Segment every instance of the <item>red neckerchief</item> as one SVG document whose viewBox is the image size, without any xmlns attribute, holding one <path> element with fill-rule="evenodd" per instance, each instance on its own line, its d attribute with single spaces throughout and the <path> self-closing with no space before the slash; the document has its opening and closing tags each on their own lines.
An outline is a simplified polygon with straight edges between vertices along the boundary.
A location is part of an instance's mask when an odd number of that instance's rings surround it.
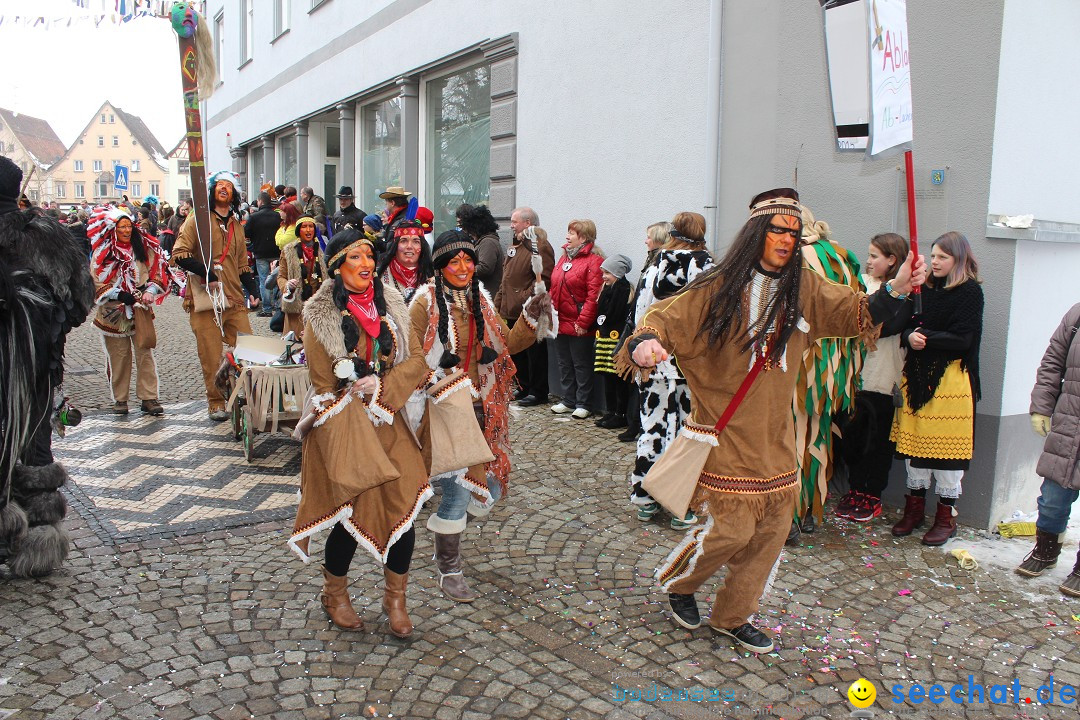
<svg viewBox="0 0 1080 720">
<path fill-rule="evenodd" d="M 350 293 L 347 308 L 351 315 L 361 326 L 369 338 L 378 338 L 380 333 L 380 319 L 374 300 L 374 287 L 372 283 L 364 293 Z"/>
<path fill-rule="evenodd" d="M 303 255 L 303 261 L 310 271 L 313 264 L 314 258 L 314 241 L 309 245 L 301 240 L 300 244 Z"/>
<path fill-rule="evenodd" d="M 391 259 L 389 267 L 391 273 L 396 282 L 401 286 L 407 288 L 416 288 L 418 279 L 418 266 L 410 269 L 399 263 L 395 257 Z"/>
</svg>

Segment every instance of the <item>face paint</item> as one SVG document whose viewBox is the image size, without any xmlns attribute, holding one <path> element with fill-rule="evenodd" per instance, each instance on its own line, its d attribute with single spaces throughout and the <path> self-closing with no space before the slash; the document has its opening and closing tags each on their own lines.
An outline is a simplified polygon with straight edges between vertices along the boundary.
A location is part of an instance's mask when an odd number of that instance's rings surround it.
<svg viewBox="0 0 1080 720">
<path fill-rule="evenodd" d="M 298 229 L 298 235 L 304 242 L 309 243 L 315 238 L 315 226 L 309 222 L 304 222 Z"/>
<path fill-rule="evenodd" d="M 115 229 L 116 240 L 121 245 L 125 246 L 130 244 L 132 235 L 132 222 L 126 218 L 121 218 L 117 223 Z"/>
<path fill-rule="evenodd" d="M 475 270 L 475 264 L 471 257 L 462 250 L 457 255 L 452 258 L 448 264 L 442 271 L 444 279 L 450 286 L 458 289 L 462 289 L 471 285 Z"/>
<path fill-rule="evenodd" d="M 214 194 L 215 202 L 218 206 L 229 205 L 231 202 L 233 188 L 231 182 L 224 180 L 218 180 L 214 186 Z"/>
<path fill-rule="evenodd" d="M 421 254 L 421 239 L 416 236 L 404 236 L 397 239 L 398 243 L 396 255 L 397 261 L 403 266 L 410 269 L 417 267 L 419 263 Z"/>
<path fill-rule="evenodd" d="M 794 216 L 779 214 L 768 216 L 769 223 L 766 233 L 764 250 L 760 263 L 764 270 L 772 272 L 778 272 L 789 263 L 796 252 L 798 244 L 797 237 L 792 237 L 792 232 L 798 237 L 801 226 L 800 220 Z"/>
<path fill-rule="evenodd" d="M 361 244 L 348 252 L 344 261 L 336 271 L 341 275 L 343 283 L 350 292 L 365 293 L 370 286 L 374 275 L 375 263 L 371 246 L 367 244 Z"/>
</svg>

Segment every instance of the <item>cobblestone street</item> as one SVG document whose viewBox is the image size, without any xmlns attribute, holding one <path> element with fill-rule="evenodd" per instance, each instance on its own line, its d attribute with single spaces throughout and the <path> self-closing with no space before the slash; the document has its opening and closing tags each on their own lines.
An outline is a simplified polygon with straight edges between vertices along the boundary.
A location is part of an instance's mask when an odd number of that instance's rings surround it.
<svg viewBox="0 0 1080 720">
<path fill-rule="evenodd" d="M 76 481 L 68 490 L 72 554 L 61 571 L 41 581 L 4 579 L 0 584 L 0 704 L 16 720 L 125 718 L 317 720 L 323 718 L 841 718 L 851 714 L 846 688 L 860 676 L 877 685 L 876 717 L 1076 718 L 1076 704 L 1038 705 L 1035 690 L 1048 681 L 1080 685 L 1080 601 L 1065 599 L 1056 588 L 1071 566 L 1075 546 L 1067 547 L 1057 568 L 1041 578 L 1021 582 L 1009 569 L 984 561 L 979 570 L 962 570 L 948 551 L 984 535 L 965 528 L 944 548 L 923 548 L 916 537 L 893 538 L 894 509 L 866 526 L 830 519 L 799 548 L 786 550 L 757 622 L 777 636 L 777 651 L 760 657 L 739 652 L 707 628 L 685 631 L 672 624 L 652 573 L 681 535 L 659 521 L 639 523 L 624 497 L 633 448 L 588 422 L 553 417 L 546 407 L 515 412 L 512 428 L 514 452 L 510 493 L 484 521 L 472 521 L 462 542 L 467 575 L 481 598 L 469 606 L 451 602 L 437 589 L 426 510 L 421 513 L 407 599 L 416 630 L 410 642 L 393 639 L 381 616 L 381 569 L 359 552 L 352 573 L 352 594 L 367 631 L 346 633 L 328 626 L 318 599 L 321 583 L 318 562 L 305 566 L 285 547 L 296 499 L 299 444 L 280 436 L 262 438 L 249 465 L 224 425 L 206 420 L 193 338 L 178 302 L 170 299 L 160 312 L 158 359 L 165 418 L 116 417 L 95 411 L 110 404 L 99 338 L 88 322 L 70 337 L 67 392 L 89 416 L 53 447 Z M 960 705 L 893 704 L 890 687 L 970 682 L 1010 685 L 1009 702 Z M 651 692 L 703 689 L 703 702 L 644 700 L 624 690 Z M 697 597 L 703 611 L 712 603 L 703 590 Z"/>
</svg>

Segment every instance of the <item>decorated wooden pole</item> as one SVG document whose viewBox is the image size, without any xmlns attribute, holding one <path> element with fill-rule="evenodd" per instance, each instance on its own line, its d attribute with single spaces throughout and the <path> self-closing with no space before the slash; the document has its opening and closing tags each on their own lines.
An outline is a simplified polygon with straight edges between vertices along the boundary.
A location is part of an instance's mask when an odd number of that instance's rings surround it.
<svg viewBox="0 0 1080 720">
<path fill-rule="evenodd" d="M 206 178 L 197 73 L 199 61 L 195 40 L 197 25 L 202 19 L 191 3 L 177 2 L 172 5 L 171 16 L 172 27 L 179 37 L 179 47 L 186 134 L 194 216 L 203 261 L 208 264 L 212 255 L 211 242 L 211 219 Z"/>
<path fill-rule="evenodd" d="M 912 264 L 912 270 L 914 270 L 919 254 L 917 235 L 916 202 L 914 182 L 913 159 L 912 151 L 908 149 L 905 153 L 905 163 L 910 246 L 913 255 Z M 921 285 L 911 289 L 914 306 L 915 315 L 921 314 L 922 310 Z"/>
</svg>

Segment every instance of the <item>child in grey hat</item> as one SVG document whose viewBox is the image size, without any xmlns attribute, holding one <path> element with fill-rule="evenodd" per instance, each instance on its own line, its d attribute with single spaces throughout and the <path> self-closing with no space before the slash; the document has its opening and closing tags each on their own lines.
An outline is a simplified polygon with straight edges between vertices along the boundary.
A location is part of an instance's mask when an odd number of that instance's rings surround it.
<svg viewBox="0 0 1080 720">
<path fill-rule="evenodd" d="M 599 297 L 595 349 L 594 371 L 604 388 L 606 412 L 595 424 L 601 428 L 617 429 L 626 427 L 630 387 L 629 382 L 615 374 L 613 355 L 631 308 L 632 287 L 625 276 L 632 268 L 632 261 L 626 255 L 618 254 L 607 258 L 601 265 L 604 284 Z"/>
</svg>

